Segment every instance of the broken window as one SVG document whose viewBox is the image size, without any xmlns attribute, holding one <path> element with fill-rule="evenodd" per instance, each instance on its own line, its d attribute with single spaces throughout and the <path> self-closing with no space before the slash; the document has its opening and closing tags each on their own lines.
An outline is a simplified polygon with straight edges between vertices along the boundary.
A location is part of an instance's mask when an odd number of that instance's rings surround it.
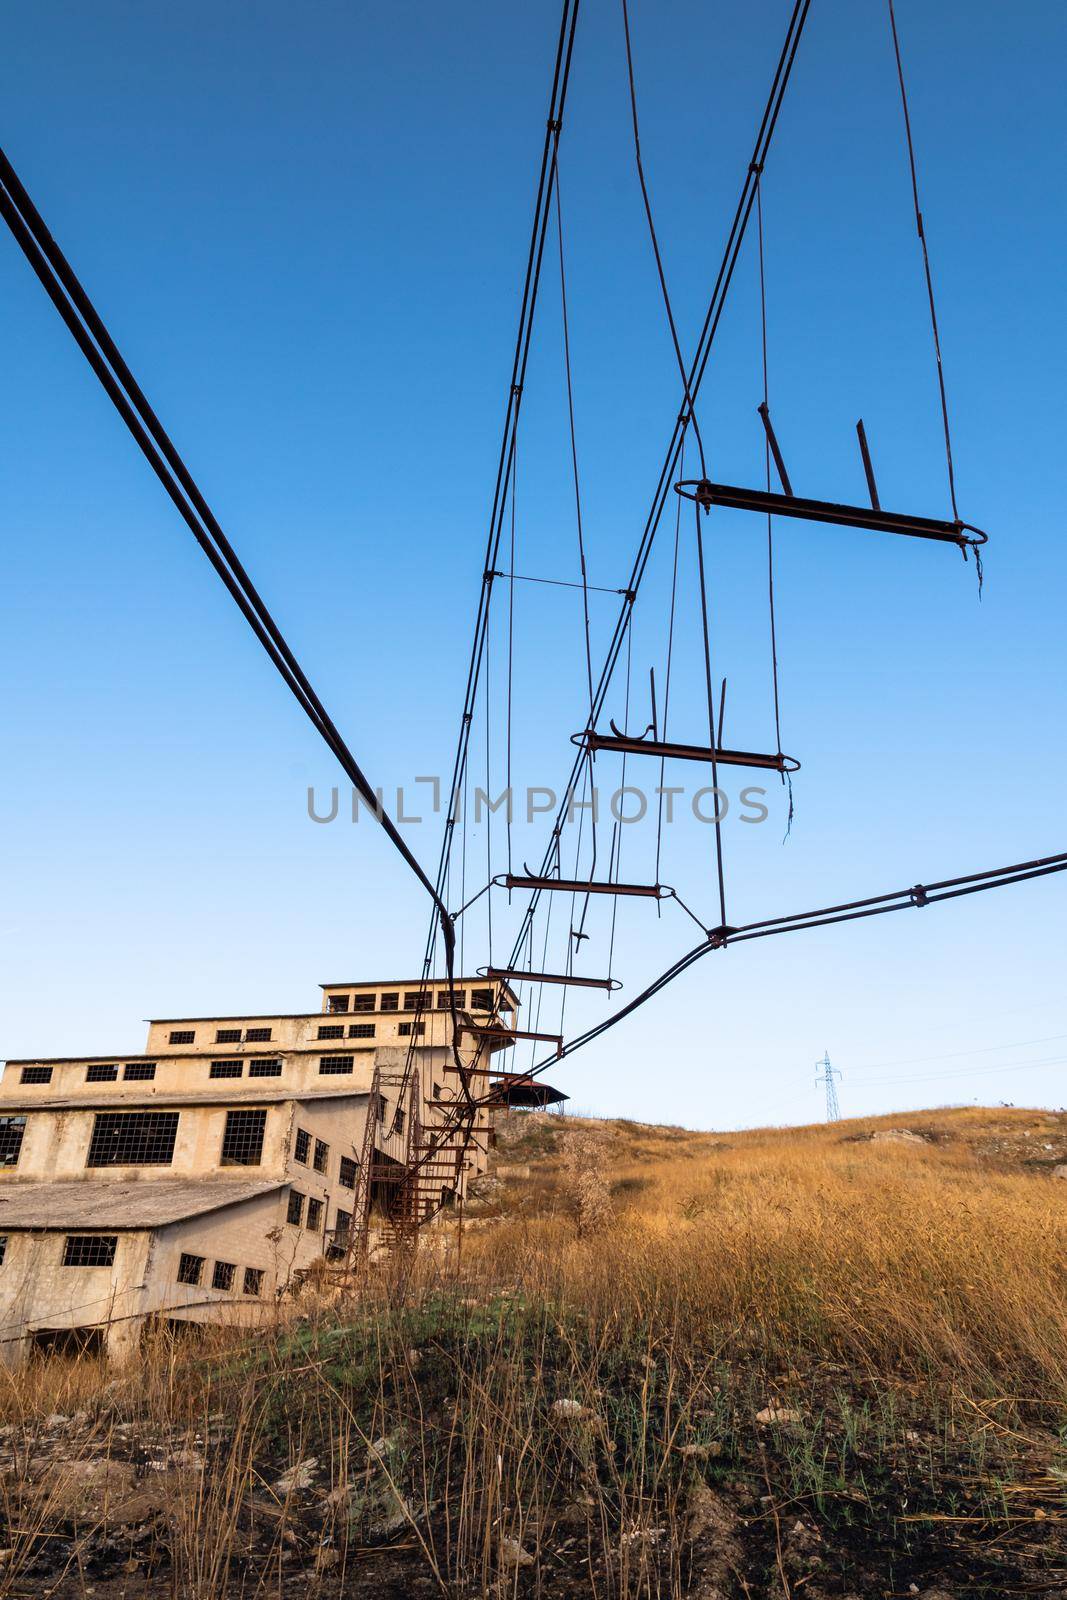
<svg viewBox="0 0 1067 1600">
<path fill-rule="evenodd" d="M 449 991 L 442 991 L 437 993 L 437 1009 L 442 1010 L 451 1010 L 451 1003 L 454 1002 L 455 1007 L 460 1009 L 465 1007 L 466 999 L 466 990 L 456 990 L 451 992 L 451 1002 Z"/>
<path fill-rule="evenodd" d="M 265 1109 L 236 1109 L 227 1111 L 221 1151 L 221 1165 L 258 1165 L 261 1160 L 267 1114 Z"/>
<path fill-rule="evenodd" d="M 216 1043 L 237 1043 L 241 1042 L 242 1032 L 240 1028 L 221 1028 L 216 1031 Z"/>
<path fill-rule="evenodd" d="M 323 1202 L 315 1198 L 309 1198 L 307 1202 L 306 1220 L 305 1224 L 307 1229 L 314 1232 L 319 1231 L 322 1218 Z"/>
<path fill-rule="evenodd" d="M 124 1081 L 149 1081 L 154 1080 L 157 1065 L 153 1062 L 134 1062 L 126 1064 L 123 1075 Z"/>
<path fill-rule="evenodd" d="M 26 1120 L 25 1116 L 2 1116 L 0 1120 L 0 1167 L 8 1167 L 17 1165 L 21 1150 L 25 1130 Z"/>
<path fill-rule="evenodd" d="M 358 1013 L 372 1012 L 375 1008 L 376 996 L 373 994 L 357 994 L 352 997 L 352 1011 Z"/>
<path fill-rule="evenodd" d="M 66 1237 L 64 1250 L 63 1265 L 73 1267 L 106 1267 L 113 1265 L 117 1243 L 117 1236 L 97 1235 L 72 1235 Z"/>
<path fill-rule="evenodd" d="M 8 1236 L 0 1236 L 0 1265 L 4 1264 L 8 1242 Z"/>
<path fill-rule="evenodd" d="M 335 1214 L 334 1238 L 336 1243 L 343 1244 L 347 1242 L 351 1231 L 352 1213 L 338 1208 Z"/>
<path fill-rule="evenodd" d="M 212 1287 L 217 1290 L 230 1291 L 233 1286 L 236 1268 L 234 1264 L 219 1259 L 214 1266 L 212 1281 Z"/>
<path fill-rule="evenodd" d="M 406 1119 L 406 1114 L 404 1108 L 398 1106 L 395 1113 L 394 1120 L 394 1133 L 401 1136 L 404 1132 Z"/>
<path fill-rule="evenodd" d="M 135 1112 L 100 1112 L 96 1114 L 87 1161 L 89 1167 L 113 1165 L 167 1165 L 172 1161 L 180 1113 L 174 1111 L 158 1112 L 139 1111 Z"/>
<path fill-rule="evenodd" d="M 414 1023 L 408 1022 L 403 1022 L 398 1025 L 398 1034 L 403 1037 L 410 1037 L 413 1033 L 417 1036 L 421 1036 L 425 1034 L 426 1030 L 426 1022 L 419 1021 Z"/>
<path fill-rule="evenodd" d="M 277 1059 L 265 1059 L 257 1061 L 250 1061 L 249 1066 L 249 1078 L 278 1077 L 282 1076 L 282 1062 Z"/>
<path fill-rule="evenodd" d="M 432 1004 L 432 995 L 427 991 L 420 991 L 416 992 L 406 992 L 404 996 L 404 1011 L 418 1011 L 429 1009 Z"/>
<path fill-rule="evenodd" d="M 287 1222 L 293 1226 L 300 1227 L 303 1216 L 304 1195 L 300 1192 L 291 1188 L 288 1199 L 287 1212 Z"/>
<path fill-rule="evenodd" d="M 349 1038 L 373 1038 L 375 1035 L 375 1023 L 349 1024 L 348 1033 Z"/>
<path fill-rule="evenodd" d="M 240 1078 L 243 1074 L 243 1063 L 240 1059 L 234 1060 L 212 1060 L 209 1071 L 209 1079 L 227 1079 Z"/>
<path fill-rule="evenodd" d="M 328 997 L 327 1010 L 332 1013 L 346 1013 L 349 1009 L 350 997 L 346 994 L 342 995 L 332 995 Z"/>
<path fill-rule="evenodd" d="M 264 1274 L 264 1269 L 258 1269 L 247 1266 L 244 1271 L 243 1284 L 243 1294 L 247 1296 L 260 1296 Z"/>
<path fill-rule="evenodd" d="M 344 1025 L 322 1025 L 318 1027 L 317 1035 L 319 1039 L 339 1039 L 344 1037 Z"/>
<path fill-rule="evenodd" d="M 43 1066 L 28 1066 L 21 1069 L 20 1082 L 24 1084 L 47 1084 L 51 1082 L 52 1076 L 52 1068 Z"/>
<path fill-rule="evenodd" d="M 116 1065 L 95 1063 L 87 1065 L 86 1078 L 86 1083 L 95 1083 L 116 1081 L 118 1077 L 118 1069 Z"/>
<path fill-rule="evenodd" d="M 195 1034 L 194 1030 L 172 1030 L 169 1035 L 169 1043 L 172 1045 L 185 1045 L 195 1043 Z"/>
<path fill-rule="evenodd" d="M 329 1151 L 329 1145 L 320 1139 L 316 1139 L 315 1143 L 313 1163 L 314 1170 L 320 1173 L 326 1173 Z"/>
<path fill-rule="evenodd" d="M 257 1026 L 246 1030 L 245 1038 L 247 1042 L 267 1042 L 271 1040 L 272 1034 L 272 1027 Z"/>
<path fill-rule="evenodd" d="M 294 1147 L 294 1160 L 301 1164 L 307 1165 L 309 1160 L 311 1139 L 310 1135 L 306 1130 L 297 1128 L 295 1136 Z"/>
<path fill-rule="evenodd" d="M 380 997 L 380 1009 L 383 1011 L 396 1011 L 399 1007 L 399 992 L 383 992 Z"/>
<path fill-rule="evenodd" d="M 345 1075 L 353 1073 L 353 1055 L 330 1055 L 319 1057 L 319 1075 Z"/>
<path fill-rule="evenodd" d="M 339 1176 L 339 1182 L 342 1186 L 355 1190 L 358 1173 L 358 1166 L 355 1160 L 343 1155 L 340 1159 Z"/>
<path fill-rule="evenodd" d="M 205 1259 L 201 1256 L 183 1252 L 180 1256 L 177 1274 L 177 1282 L 184 1284 L 194 1286 L 201 1284 Z"/>
<path fill-rule="evenodd" d="M 471 993 L 471 1006 L 473 1010 L 487 1012 L 491 1012 L 494 1008 L 494 998 L 492 988 L 473 989 Z"/>
</svg>

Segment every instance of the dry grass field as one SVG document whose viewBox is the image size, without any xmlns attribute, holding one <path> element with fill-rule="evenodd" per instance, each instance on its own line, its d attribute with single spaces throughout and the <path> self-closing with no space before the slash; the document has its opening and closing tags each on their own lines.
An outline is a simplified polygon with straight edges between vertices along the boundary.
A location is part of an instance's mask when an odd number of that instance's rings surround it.
<svg viewBox="0 0 1067 1600">
<path fill-rule="evenodd" d="M 499 1122 L 494 1164 L 462 1226 L 436 1229 L 414 1262 L 376 1265 L 347 1293 L 312 1288 L 263 1335 L 147 1345 L 140 1366 L 116 1375 L 90 1362 L 40 1366 L 0 1384 L 0 1596 L 114 1597 L 487 1596 L 698 1597 L 703 1600 L 826 1600 L 835 1597 L 1067 1596 L 1067 1185 L 1052 1174 L 1067 1158 L 1067 1116 L 1036 1111 L 964 1109 L 727 1137 L 626 1123 L 516 1114 Z"/>
</svg>

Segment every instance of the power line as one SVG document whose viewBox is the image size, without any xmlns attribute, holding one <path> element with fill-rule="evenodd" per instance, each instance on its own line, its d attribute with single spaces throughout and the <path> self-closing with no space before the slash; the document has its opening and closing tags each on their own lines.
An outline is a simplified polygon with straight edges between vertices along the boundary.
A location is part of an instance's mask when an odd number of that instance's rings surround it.
<svg viewBox="0 0 1067 1600">
<path fill-rule="evenodd" d="M 337 729 L 205 499 L 188 468 L 139 386 L 90 298 L 42 218 L 5 154 L 0 150 L 0 212 L 26 258 L 148 462 L 282 678 L 404 861 L 434 902 L 443 938 L 448 969 L 451 978 L 455 937 L 453 924 L 443 898 L 379 803 L 375 791 Z"/>
</svg>

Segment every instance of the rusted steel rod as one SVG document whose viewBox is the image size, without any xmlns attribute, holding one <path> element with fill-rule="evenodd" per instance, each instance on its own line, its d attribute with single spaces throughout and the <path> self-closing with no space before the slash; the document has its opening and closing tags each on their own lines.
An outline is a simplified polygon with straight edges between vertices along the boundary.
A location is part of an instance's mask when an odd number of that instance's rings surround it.
<svg viewBox="0 0 1067 1600">
<path fill-rule="evenodd" d="M 707 480 L 686 480 L 676 485 L 677 492 L 706 508 L 714 506 L 867 529 L 951 543 L 961 548 L 979 546 L 987 542 L 987 535 L 965 523 L 889 512 L 879 508 L 827 502 L 768 491 L 714 483 Z"/>
<path fill-rule="evenodd" d="M 801 764 L 794 758 L 781 753 L 775 754 L 739 751 L 649 739 L 623 734 L 602 734 L 595 731 L 586 730 L 572 737 L 572 742 L 579 743 L 594 752 L 604 751 L 664 758 L 758 768 L 777 771 L 781 773 L 793 773 L 799 770 Z"/>
</svg>

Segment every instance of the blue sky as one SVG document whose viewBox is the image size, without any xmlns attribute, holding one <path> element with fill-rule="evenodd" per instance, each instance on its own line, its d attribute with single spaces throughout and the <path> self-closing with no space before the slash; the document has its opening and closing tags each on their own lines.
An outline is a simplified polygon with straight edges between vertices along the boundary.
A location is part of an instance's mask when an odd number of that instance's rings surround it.
<svg viewBox="0 0 1067 1600">
<path fill-rule="evenodd" d="M 90 9 L 44 1 L 11 17 L 1 74 L 2 142 L 359 758 L 385 791 L 448 768 L 457 728 L 558 17 L 557 6 L 184 5 L 179 15 L 105 0 Z M 424 897 L 368 820 L 315 827 L 305 813 L 308 784 L 324 799 L 337 775 L 140 457 L 11 240 L 0 237 L 3 713 L 2 1054 L 139 1049 L 143 1016 L 315 1008 L 319 980 L 417 972 L 427 924 Z M 1037 0 L 1006 8 L 900 0 L 898 11 L 942 333 L 962 514 L 990 531 L 984 600 L 954 550 L 866 533 L 787 524 L 776 537 L 783 746 L 802 761 L 789 843 L 777 789 L 766 826 L 724 825 L 732 921 L 773 915 L 1064 849 L 1062 454 L 1062 8 Z M 1067 1033 L 1063 994 L 1063 883 L 1056 878 L 955 904 L 712 954 L 645 1010 L 552 1075 L 586 1109 L 715 1127 L 819 1117 L 813 1062 L 829 1047 L 846 1114 L 961 1101 L 1063 1104 Z M 884 505 L 948 514 L 939 409 L 885 7 L 815 0 L 765 178 L 771 404 L 798 494 L 863 499 L 854 420 L 865 417 Z M 680 397 L 633 170 L 620 8 L 584 0 L 560 160 L 575 400 L 591 581 L 624 584 Z M 683 345 L 693 345 L 788 13 L 784 2 L 631 6 L 644 157 Z M 525 401 L 516 500 L 517 569 L 571 580 L 577 573 L 556 257 L 548 255 Z M 513 758 L 517 783 L 563 784 L 580 718 L 584 655 L 576 591 L 515 586 Z M 721 513 L 708 522 L 715 673 L 728 676 L 727 742 L 756 749 L 773 743 L 762 535 L 755 520 Z M 757 275 L 748 242 L 698 409 L 714 477 L 757 484 L 762 466 Z M 627 997 L 694 940 L 679 912 L 635 901 L 620 910 L 613 960 Z M 677 738 L 701 738 L 702 685 L 690 525 L 683 520 L 672 718 Z M 634 622 L 632 723 L 644 725 L 649 664 L 663 674 L 673 529 L 666 521 Z M 689 822 L 666 832 L 662 876 L 714 921 L 709 830 Z M 502 782 L 505 607 L 493 623 L 491 782 Z M 623 877 L 652 871 L 654 835 L 626 829 Z M 601 971 L 610 936 L 602 906 L 581 960 Z M 487 959 L 481 906 L 464 933 L 468 968 Z M 593 596 L 594 653 L 601 654 L 616 601 Z M 439 818 L 408 831 L 422 860 L 436 860 Z M 570 996 L 567 1031 L 603 1014 L 601 1000 Z M 484 880 L 485 836 L 471 834 L 467 886 Z M 512 908 L 495 898 L 494 956 L 504 953 Z M 515 852 L 540 858 L 544 832 L 516 829 Z"/>
</svg>

